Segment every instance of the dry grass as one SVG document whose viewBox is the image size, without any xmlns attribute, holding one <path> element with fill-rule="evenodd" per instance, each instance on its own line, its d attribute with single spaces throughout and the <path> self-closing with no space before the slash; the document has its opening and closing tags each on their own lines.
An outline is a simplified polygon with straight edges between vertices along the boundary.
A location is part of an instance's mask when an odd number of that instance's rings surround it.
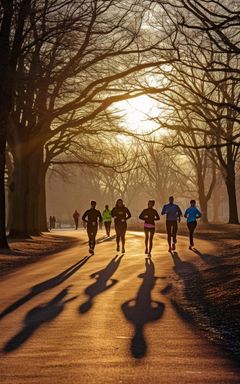
<svg viewBox="0 0 240 384">
<path fill-rule="evenodd" d="M 202 254 L 196 250 L 199 257 L 198 262 L 194 262 L 182 261 L 176 254 L 174 259 L 175 265 L 175 276 L 173 276 L 174 286 L 172 298 L 172 302 L 179 314 L 202 330 L 207 337 L 225 348 L 235 359 L 240 360 L 240 241 L 239 226 L 209 226 L 201 227 L 198 233 L 198 237 L 216 242 L 219 253 L 215 255 Z"/>
<path fill-rule="evenodd" d="M 30 238 L 26 239 L 16 239 L 9 240 L 10 250 L 8 251 L 2 251 L 0 254 L 0 263 L 1 267 L 0 272 L 0 278 L 13 271 L 18 268 L 30 263 L 37 261 L 41 257 L 46 256 L 70 247 L 73 243 L 77 241 L 74 237 L 58 235 L 50 233 L 48 234 L 43 234 L 40 236 L 34 236 Z"/>
</svg>

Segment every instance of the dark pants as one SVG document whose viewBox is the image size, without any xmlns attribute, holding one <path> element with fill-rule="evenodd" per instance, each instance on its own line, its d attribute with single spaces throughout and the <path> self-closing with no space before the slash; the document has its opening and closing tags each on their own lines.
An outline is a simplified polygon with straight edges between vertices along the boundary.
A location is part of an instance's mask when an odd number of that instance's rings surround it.
<svg viewBox="0 0 240 384">
<path fill-rule="evenodd" d="M 89 248 L 93 250 L 95 246 L 96 242 L 96 236 L 98 228 L 97 226 L 87 226 L 87 230 L 89 241 Z"/>
<path fill-rule="evenodd" d="M 74 219 L 76 230 L 78 229 L 78 225 L 79 219 Z"/>
<path fill-rule="evenodd" d="M 171 247 L 171 238 L 173 238 L 173 243 L 175 243 L 177 242 L 176 238 L 178 227 L 177 221 L 175 220 L 167 220 L 166 223 L 166 227 L 167 231 L 168 241 L 169 247 Z"/>
<path fill-rule="evenodd" d="M 187 222 L 187 224 L 189 232 L 190 245 L 193 246 L 194 244 L 193 239 L 193 235 L 197 225 L 197 221 L 193 221 L 191 222 Z"/>
<path fill-rule="evenodd" d="M 153 243 L 153 239 L 155 231 L 155 228 L 144 228 L 145 236 L 145 245 L 147 250 L 148 248 L 149 253 L 151 252 Z M 149 243 L 149 248 L 148 246 Z"/>
<path fill-rule="evenodd" d="M 111 236 L 110 235 L 111 221 L 107 222 L 104 222 L 104 224 L 106 231 L 107 236 Z"/>
<path fill-rule="evenodd" d="M 117 245 L 118 247 L 121 239 L 123 249 L 125 245 L 125 236 L 127 228 L 127 225 L 126 224 L 122 224 L 120 225 L 115 225 L 116 235 L 116 239 Z"/>
</svg>

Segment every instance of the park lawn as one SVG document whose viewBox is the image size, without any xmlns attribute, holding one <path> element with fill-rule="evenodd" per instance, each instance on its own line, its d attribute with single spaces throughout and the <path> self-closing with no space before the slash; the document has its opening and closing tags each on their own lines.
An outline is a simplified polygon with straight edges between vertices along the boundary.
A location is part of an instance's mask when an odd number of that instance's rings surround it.
<svg viewBox="0 0 240 384">
<path fill-rule="evenodd" d="M 0 251 L 0 278 L 6 275 L 27 264 L 35 262 L 40 258 L 65 249 L 70 247 L 79 240 L 75 237 L 71 236 L 65 236 L 61 233 L 57 234 L 57 232 L 50 233 L 44 233 L 40 236 L 32 236 L 26 239 L 10 239 L 9 242 L 10 249 L 6 251 Z"/>
<path fill-rule="evenodd" d="M 174 306 L 178 313 L 187 321 L 195 325 L 211 340 L 225 348 L 235 359 L 240 360 L 240 235 L 239 226 L 235 225 L 207 225 L 203 226 L 199 226 L 197 237 L 216 242 L 219 252 L 217 255 L 203 254 L 197 250 L 194 251 L 199 257 L 197 262 L 187 261 L 183 262 L 175 271 L 173 275 L 173 291 L 171 299 Z"/>
</svg>

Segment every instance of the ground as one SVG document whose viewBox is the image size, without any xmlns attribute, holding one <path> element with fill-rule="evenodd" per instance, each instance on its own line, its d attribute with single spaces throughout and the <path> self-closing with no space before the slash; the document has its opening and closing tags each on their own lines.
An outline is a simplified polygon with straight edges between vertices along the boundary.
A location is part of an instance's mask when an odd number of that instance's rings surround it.
<svg viewBox="0 0 240 384">
<path fill-rule="evenodd" d="M 177 252 L 173 254 L 168 254 L 165 235 L 156 234 L 152 258 L 146 258 L 144 254 L 143 233 L 130 231 L 127 236 L 127 245 L 126 254 L 116 254 L 114 237 L 107 239 L 100 233 L 95 255 L 89 258 L 86 240 L 86 234 L 82 231 L 57 234 L 78 238 L 80 242 L 73 242 L 71 247 L 41 258 L 35 262 L 13 270 L 1 279 L 0 286 L 1 297 L 0 312 L 1 382 L 9 384 L 14 383 L 116 383 L 217 383 L 240 383 L 240 372 L 236 351 L 222 348 L 223 344 L 216 345 L 207 339 L 199 327 L 205 328 L 206 321 L 212 318 L 215 299 L 217 300 L 216 309 L 221 321 L 210 324 L 210 330 L 208 334 L 217 333 L 223 322 L 228 320 L 228 315 L 223 319 L 221 303 L 225 302 L 224 288 L 208 285 L 210 281 L 223 278 L 221 265 L 228 265 L 238 261 L 236 255 L 226 254 L 229 249 L 222 249 L 220 238 L 216 243 L 209 235 L 209 240 L 196 239 L 196 252 L 188 251 L 188 239 L 184 236 L 179 236 Z M 229 284 L 230 274 L 236 278 L 237 272 L 229 267 L 225 269 L 226 282 L 221 280 L 221 284 Z M 222 330 L 220 340 L 226 341 L 226 336 Z M 231 243 L 231 248 L 238 245 Z M 228 238 L 223 241 L 228 244 Z"/>
</svg>

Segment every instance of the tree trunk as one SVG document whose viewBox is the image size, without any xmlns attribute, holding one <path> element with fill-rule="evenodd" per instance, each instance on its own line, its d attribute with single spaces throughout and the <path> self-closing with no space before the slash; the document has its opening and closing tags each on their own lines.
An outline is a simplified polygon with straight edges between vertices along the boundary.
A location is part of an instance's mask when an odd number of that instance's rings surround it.
<svg viewBox="0 0 240 384">
<path fill-rule="evenodd" d="M 41 148 L 36 149 L 30 153 L 26 150 L 28 145 L 23 143 L 18 149 L 17 153 L 15 153 L 14 160 L 13 187 L 11 193 L 11 200 L 13 216 L 10 225 L 10 237 L 22 237 L 40 233 L 47 230 L 46 215 L 45 181 L 45 169 L 43 161 L 43 149 Z"/>
<path fill-rule="evenodd" d="M 208 202 L 204 195 L 200 196 L 202 197 L 199 196 L 200 209 L 202 214 L 201 220 L 203 223 L 207 223 L 209 222 L 208 219 Z"/>
<path fill-rule="evenodd" d="M 213 222 L 215 223 L 219 222 L 219 204 L 220 204 L 218 192 L 215 187 L 214 192 L 212 198 L 213 217 Z"/>
<path fill-rule="evenodd" d="M 8 245 L 6 237 L 6 221 L 5 200 L 5 187 L 4 183 L 5 167 L 5 161 L 6 139 L 6 129 L 4 129 L 4 122 L 1 122 L 0 139 L 0 248 L 8 248 Z M 2 116 L 1 112 L 0 116 Z"/>
<path fill-rule="evenodd" d="M 197 169 L 198 190 L 198 192 L 200 208 L 202 214 L 201 221 L 204 223 L 208 223 L 208 200 L 205 194 L 205 189 L 204 180 L 202 176 L 201 170 Z"/>
<path fill-rule="evenodd" d="M 229 163 L 227 169 L 226 168 L 227 173 L 226 180 L 225 179 L 227 189 L 229 206 L 229 221 L 227 221 L 231 224 L 239 224 L 238 213 L 237 203 L 236 192 L 236 183 L 234 165 L 234 164 Z"/>
<path fill-rule="evenodd" d="M 0 30 L 0 248 L 8 248 L 6 236 L 6 218 L 5 195 L 5 187 L 4 183 L 5 169 L 5 164 L 6 160 L 5 156 L 6 152 L 7 126 L 8 127 L 10 113 L 12 106 L 12 73 L 10 70 L 10 46 L 9 42 L 10 38 L 11 24 L 13 13 L 13 1 L 9 0 L 8 2 L 1 2 L 1 11 L 2 15 Z"/>
</svg>

